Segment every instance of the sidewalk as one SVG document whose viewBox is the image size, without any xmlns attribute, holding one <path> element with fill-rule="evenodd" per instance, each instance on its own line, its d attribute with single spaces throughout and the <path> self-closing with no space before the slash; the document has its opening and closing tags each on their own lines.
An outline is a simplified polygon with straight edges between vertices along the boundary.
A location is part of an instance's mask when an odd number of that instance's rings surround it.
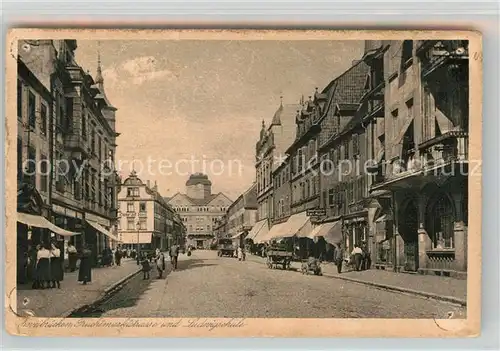
<svg viewBox="0 0 500 351">
<path fill-rule="evenodd" d="M 336 267 L 333 263 L 322 263 L 323 275 L 329 277 L 363 284 L 394 291 L 413 294 L 444 301 L 456 303 L 465 306 L 467 293 L 467 281 L 453 278 L 428 275 L 423 275 L 400 273 L 396 273 L 388 271 L 373 269 L 358 272 L 354 271 L 349 271 L 338 274 Z M 254 255 L 247 255 L 247 259 L 256 262 L 265 263 L 265 259 Z M 290 268 L 300 270 L 300 262 L 293 262 Z"/>
<path fill-rule="evenodd" d="M 17 307 L 18 313 L 22 315 L 22 310 L 28 310 L 38 317 L 64 317 L 70 314 L 74 310 L 85 305 L 90 304 L 99 299 L 111 288 L 117 283 L 136 273 L 140 270 L 140 266 L 137 266 L 136 261 L 131 259 L 124 259 L 121 266 L 115 266 L 92 269 L 92 281 L 86 285 L 77 282 L 78 271 L 64 274 L 64 279 L 61 283 L 61 289 L 28 290 L 20 289 L 17 292 Z"/>
</svg>

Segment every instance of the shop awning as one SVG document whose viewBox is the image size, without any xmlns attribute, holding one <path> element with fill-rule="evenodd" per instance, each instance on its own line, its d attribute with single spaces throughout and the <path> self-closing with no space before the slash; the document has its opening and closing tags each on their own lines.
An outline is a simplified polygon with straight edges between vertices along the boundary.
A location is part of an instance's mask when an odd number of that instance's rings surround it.
<svg viewBox="0 0 500 351">
<path fill-rule="evenodd" d="M 321 235 L 318 234 L 322 228 L 323 228 L 324 224 L 322 224 L 314 227 L 313 229 L 307 237 L 313 239 L 313 238 L 321 236 Z"/>
<path fill-rule="evenodd" d="M 284 223 L 277 224 L 272 226 L 266 235 L 258 236 L 260 237 L 256 238 L 257 241 L 253 240 L 257 243 L 260 243 L 269 241 L 274 238 L 276 238 L 285 237 L 287 232 L 286 229 L 287 228 L 286 223 L 288 222 L 284 222 Z"/>
<path fill-rule="evenodd" d="M 44 217 L 36 215 L 28 214 L 20 212 L 17 212 L 17 221 L 21 223 L 25 224 L 29 226 L 48 229 L 53 232 L 62 236 L 69 236 L 80 235 L 81 233 L 76 232 L 72 232 L 59 227 L 54 224 Z"/>
<path fill-rule="evenodd" d="M 342 221 L 337 221 L 335 222 L 325 223 L 319 226 L 318 231 L 314 235 L 318 237 L 320 236 L 324 237 L 325 241 L 331 244 L 336 245 L 342 241 Z"/>
<path fill-rule="evenodd" d="M 93 221 L 87 220 L 85 221 L 96 230 L 107 236 L 111 239 L 117 241 L 119 239 L 108 230 L 106 229 L 98 223 Z"/>
<path fill-rule="evenodd" d="M 244 232 L 245 231 L 240 231 L 242 232 L 239 232 L 231 237 L 231 239 L 236 239 L 240 237 Z"/>
<path fill-rule="evenodd" d="M 256 235 L 255 233 L 251 239 L 252 239 L 254 243 L 260 243 L 264 242 L 262 240 L 263 238 L 267 238 L 268 235 L 270 230 L 267 219 L 260 221 L 254 227 L 257 227 L 258 224 L 261 223 L 260 229 L 256 230 Z M 252 230 L 253 232 L 253 228 L 252 227 Z"/>
<path fill-rule="evenodd" d="M 265 224 L 267 228 L 267 218 L 256 223 L 252 228 L 248 234 L 246 238 L 247 239 L 251 239 L 253 240 L 259 233 L 264 226 Z"/>
<path fill-rule="evenodd" d="M 122 232 L 121 235 L 121 242 L 124 244 L 148 244 L 152 243 L 152 233 L 150 232 L 139 232 L 139 236 L 137 232 Z"/>
<path fill-rule="evenodd" d="M 313 228 L 309 218 L 305 211 L 293 215 L 287 220 L 286 225 L 285 233 L 284 237 L 291 237 L 295 236 L 302 237 L 308 237 Z"/>
</svg>

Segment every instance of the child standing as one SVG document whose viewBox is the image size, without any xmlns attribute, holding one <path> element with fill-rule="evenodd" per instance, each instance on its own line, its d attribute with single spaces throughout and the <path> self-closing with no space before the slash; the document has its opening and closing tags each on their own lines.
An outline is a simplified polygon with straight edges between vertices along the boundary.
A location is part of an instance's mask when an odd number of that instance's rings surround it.
<svg viewBox="0 0 500 351">
<path fill-rule="evenodd" d="M 151 269 L 150 263 L 147 257 L 145 256 L 144 255 L 141 262 L 143 274 L 143 280 L 150 279 L 150 275 L 149 273 Z"/>
</svg>

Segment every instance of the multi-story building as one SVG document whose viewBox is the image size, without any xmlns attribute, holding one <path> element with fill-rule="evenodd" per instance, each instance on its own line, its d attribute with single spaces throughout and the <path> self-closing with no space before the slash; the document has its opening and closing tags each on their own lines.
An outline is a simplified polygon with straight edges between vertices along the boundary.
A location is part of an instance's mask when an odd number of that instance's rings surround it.
<svg viewBox="0 0 500 351">
<path fill-rule="evenodd" d="M 274 213 L 272 217 L 272 224 L 280 223 L 287 220 L 291 213 L 291 202 L 290 163 L 290 159 L 287 157 L 275 170 L 273 173 L 273 188 Z"/>
<path fill-rule="evenodd" d="M 191 175 L 186 183 L 186 194 L 176 193 L 168 202 L 180 216 L 187 229 L 187 244 L 202 249 L 209 249 L 214 237 L 214 229 L 216 221 L 223 216 L 232 202 L 227 196 L 220 192 L 216 194 L 212 194 L 211 188 L 212 184 L 207 175 L 200 173 L 196 173 Z"/>
<path fill-rule="evenodd" d="M 118 236 L 123 247 L 131 248 L 135 248 L 139 250 L 153 250 L 157 248 L 163 251 L 167 250 L 169 246 L 174 240 L 174 223 L 176 215 L 174 211 L 167 203 L 159 193 L 156 183 L 152 188 L 149 181 L 145 183 L 138 177 L 135 171 L 133 171 L 123 183 L 121 189 L 118 195 L 119 215 L 118 226 Z"/>
<path fill-rule="evenodd" d="M 216 219 L 215 221 L 214 228 L 214 233 L 215 239 L 228 238 L 229 238 L 228 231 L 227 214 L 224 214 L 220 219 Z"/>
<path fill-rule="evenodd" d="M 367 156 L 367 133 L 360 117 L 357 112 L 361 98 L 366 91 L 365 84 L 368 73 L 368 66 L 365 61 L 355 61 L 351 67 L 334 81 L 334 89 L 329 99 L 324 118 L 320 121 L 321 131 L 319 137 L 319 156 L 322 164 L 321 175 L 321 207 L 326 210 L 326 219 L 322 222 L 337 222 L 334 228 L 338 228 L 336 232 L 330 232 L 329 238 L 332 244 L 337 244 L 342 242 L 348 253 L 352 250 L 354 246 L 368 240 L 369 234 L 368 212 L 365 200 L 368 195 L 368 189 L 367 176 L 363 169 Z M 341 230 L 343 226 L 343 234 Z"/>
<path fill-rule="evenodd" d="M 374 140 L 373 148 L 383 154 L 379 176 L 371 191 L 387 190 L 391 192 L 394 225 L 393 235 L 384 238 L 392 244 L 393 259 L 390 263 L 395 270 L 416 271 L 425 273 L 462 276 L 466 275 L 467 260 L 468 176 L 468 42 L 459 40 L 433 41 L 418 41 L 407 40 L 383 42 L 387 47 L 383 57 L 385 123 L 377 129 L 378 140 Z"/>
<path fill-rule="evenodd" d="M 255 183 L 243 193 L 229 206 L 227 211 L 228 225 L 228 233 L 238 246 L 244 245 L 244 239 L 255 224 L 256 224 L 257 214 L 256 185 Z"/>
<path fill-rule="evenodd" d="M 19 44 L 19 58 L 24 64 L 50 93 L 50 100 L 40 103 L 38 127 L 42 134 L 46 119 L 48 149 L 40 147 L 39 155 L 40 159 L 47 157 L 51 166 L 48 177 L 48 190 L 51 218 L 56 225 L 66 230 L 84 233 L 70 238 L 79 248 L 84 241 L 91 247 L 95 261 L 104 247 L 116 244 L 115 228 L 116 216 L 116 195 L 118 178 L 113 166 L 116 143 L 115 116 L 116 108 L 111 105 L 105 94 L 99 58 L 98 58 L 96 80 L 75 62 L 75 52 L 78 43 L 74 40 L 22 40 Z M 30 106 L 31 95 L 26 91 L 27 106 Z M 40 178 L 40 186 L 44 187 L 45 181 Z M 39 140 L 40 144 L 44 146 L 45 141 Z M 17 90 L 24 94 L 23 88 Z"/>
<path fill-rule="evenodd" d="M 281 104 L 274 115 L 270 125 L 266 130 L 265 121 L 262 121 L 262 127 L 259 140 L 256 144 L 256 177 L 257 191 L 258 213 L 258 221 L 272 217 L 274 213 L 273 204 L 273 194 L 272 173 L 282 162 L 286 156 L 286 148 L 292 143 L 295 136 L 295 116 L 299 106 L 295 104 Z"/>
<path fill-rule="evenodd" d="M 175 212 L 174 215 L 173 222 L 172 237 L 170 238 L 168 231 L 167 234 L 167 238 L 168 240 L 167 247 L 170 247 L 175 244 L 176 245 L 180 245 L 181 247 L 185 247 L 186 239 L 186 228 L 179 214 Z"/>
</svg>

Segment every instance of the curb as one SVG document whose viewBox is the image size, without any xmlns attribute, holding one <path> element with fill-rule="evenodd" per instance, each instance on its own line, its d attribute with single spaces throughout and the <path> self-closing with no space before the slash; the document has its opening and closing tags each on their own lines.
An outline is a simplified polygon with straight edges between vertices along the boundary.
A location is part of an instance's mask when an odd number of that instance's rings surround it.
<svg viewBox="0 0 500 351">
<path fill-rule="evenodd" d="M 428 298 L 447 302 L 460 305 L 465 308 L 467 304 L 466 300 L 450 296 L 445 296 L 427 292 L 410 289 L 401 287 L 371 282 L 363 280 L 348 277 L 344 277 L 327 273 L 322 275 L 330 278 L 342 280 L 374 287 L 383 289 L 385 290 L 398 292 L 411 294 Z"/>
<path fill-rule="evenodd" d="M 84 311 L 91 308 L 106 299 L 110 295 L 120 288 L 128 281 L 138 274 L 143 270 L 139 269 L 133 272 L 116 282 L 110 285 L 104 289 L 102 294 L 94 301 L 90 303 L 82 305 L 78 307 L 72 309 L 68 312 L 64 313 L 60 318 L 68 318 L 73 314 L 80 311 Z"/>
<path fill-rule="evenodd" d="M 401 287 L 383 284 L 371 282 L 363 280 L 348 277 L 326 273 L 323 273 L 323 276 L 335 279 L 343 280 L 355 283 L 362 284 L 386 290 L 391 291 L 410 294 L 425 297 L 431 299 L 447 302 L 459 305 L 463 307 L 467 307 L 467 302 L 466 300 L 451 296 L 444 296 L 432 293 L 410 289 Z M 251 261 L 262 264 L 266 263 L 256 260 Z"/>
</svg>

